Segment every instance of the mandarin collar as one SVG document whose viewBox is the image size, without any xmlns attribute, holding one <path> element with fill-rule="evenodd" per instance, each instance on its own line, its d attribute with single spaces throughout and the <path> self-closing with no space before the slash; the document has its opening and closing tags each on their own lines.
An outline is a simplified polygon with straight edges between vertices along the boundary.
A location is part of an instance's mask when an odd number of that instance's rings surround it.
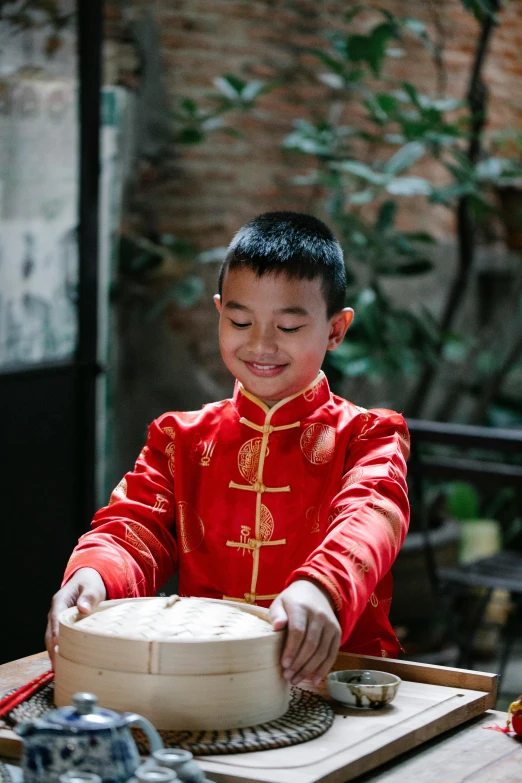
<svg viewBox="0 0 522 783">
<path fill-rule="evenodd" d="M 331 396 L 329 385 L 324 372 L 320 371 L 315 380 L 300 392 L 283 399 L 270 408 L 261 400 L 246 390 L 242 384 L 236 380 L 233 397 L 233 403 L 241 417 L 261 426 L 269 423 L 276 427 L 294 423 L 304 419 L 328 401 Z"/>
</svg>

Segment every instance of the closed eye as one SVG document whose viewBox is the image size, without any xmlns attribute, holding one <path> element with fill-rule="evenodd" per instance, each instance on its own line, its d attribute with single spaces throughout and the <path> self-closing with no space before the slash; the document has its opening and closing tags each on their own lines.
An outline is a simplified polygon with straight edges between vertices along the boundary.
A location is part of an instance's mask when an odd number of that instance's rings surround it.
<svg viewBox="0 0 522 783">
<path fill-rule="evenodd" d="M 251 325 L 251 323 L 245 323 L 235 322 L 234 320 L 230 319 L 231 322 L 234 327 L 239 328 L 243 328 L 247 327 Z"/>
<path fill-rule="evenodd" d="M 279 330 L 285 333 L 294 333 L 299 331 L 302 327 L 303 326 L 299 326 L 297 327 L 289 328 L 279 327 L 278 326 Z"/>
</svg>

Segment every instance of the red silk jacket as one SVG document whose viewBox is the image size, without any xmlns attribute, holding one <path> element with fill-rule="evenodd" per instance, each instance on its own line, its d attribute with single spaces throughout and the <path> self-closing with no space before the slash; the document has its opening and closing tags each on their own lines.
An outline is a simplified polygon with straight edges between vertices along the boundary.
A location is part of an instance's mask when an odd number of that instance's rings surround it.
<svg viewBox="0 0 522 783">
<path fill-rule="evenodd" d="M 109 599 L 153 595 L 179 569 L 179 594 L 223 598 L 266 606 L 291 582 L 305 577 L 317 581 L 331 596 L 342 628 L 342 649 L 372 655 L 397 657 L 399 646 L 388 619 L 392 593 L 391 567 L 407 533 L 409 514 L 405 476 L 409 439 L 404 417 L 387 409 L 366 410 L 332 394 L 323 372 L 309 387 L 269 408 L 236 382 L 233 398 L 206 405 L 198 412 L 168 412 L 150 424 L 147 442 L 132 471 L 126 474 L 111 495 L 110 503 L 95 514 L 90 531 L 81 537 L 69 561 L 63 584 L 81 567 L 92 567 L 102 575 Z"/>
</svg>

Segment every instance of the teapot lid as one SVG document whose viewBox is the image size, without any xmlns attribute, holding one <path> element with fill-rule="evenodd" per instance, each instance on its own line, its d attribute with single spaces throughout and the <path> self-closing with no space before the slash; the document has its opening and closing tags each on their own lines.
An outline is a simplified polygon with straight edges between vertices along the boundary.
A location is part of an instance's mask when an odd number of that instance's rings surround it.
<svg viewBox="0 0 522 783">
<path fill-rule="evenodd" d="M 73 705 L 54 709 L 45 715 L 44 722 L 47 728 L 54 728 L 80 730 L 93 730 L 114 729 L 125 723 L 123 717 L 120 713 L 104 708 L 98 707 L 96 695 L 86 692 L 80 692 L 73 695 Z"/>
</svg>

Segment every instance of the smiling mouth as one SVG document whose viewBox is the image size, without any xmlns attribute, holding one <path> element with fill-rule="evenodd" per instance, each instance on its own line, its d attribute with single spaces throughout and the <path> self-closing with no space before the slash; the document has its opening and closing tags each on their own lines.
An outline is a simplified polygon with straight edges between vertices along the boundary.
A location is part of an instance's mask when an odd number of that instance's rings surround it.
<svg viewBox="0 0 522 783">
<path fill-rule="evenodd" d="M 283 371 L 286 366 L 285 364 L 266 364 L 255 362 L 245 361 L 245 363 L 251 372 L 257 376 L 272 377 L 279 374 Z"/>
</svg>

